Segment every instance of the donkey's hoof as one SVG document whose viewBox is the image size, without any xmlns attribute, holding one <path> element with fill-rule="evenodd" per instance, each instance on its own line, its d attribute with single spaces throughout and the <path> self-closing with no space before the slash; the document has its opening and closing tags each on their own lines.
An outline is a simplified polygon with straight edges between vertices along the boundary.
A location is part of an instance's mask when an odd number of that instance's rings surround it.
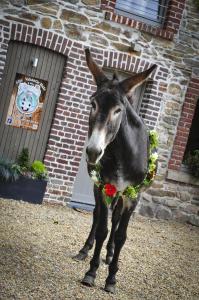
<svg viewBox="0 0 199 300">
<path fill-rule="evenodd" d="M 109 293 L 115 294 L 115 284 L 106 284 L 104 290 Z"/>
<path fill-rule="evenodd" d="M 111 265 L 110 264 L 112 260 L 112 256 L 106 256 L 105 264 L 106 263 L 107 265 Z"/>
<path fill-rule="evenodd" d="M 80 252 L 72 258 L 75 259 L 73 260 L 80 261 L 85 260 L 88 255 L 88 254 L 81 252 Z"/>
<path fill-rule="evenodd" d="M 91 287 L 94 286 L 94 282 L 95 278 L 89 275 L 85 275 L 84 279 L 80 282 L 83 284 L 83 285 Z"/>
</svg>

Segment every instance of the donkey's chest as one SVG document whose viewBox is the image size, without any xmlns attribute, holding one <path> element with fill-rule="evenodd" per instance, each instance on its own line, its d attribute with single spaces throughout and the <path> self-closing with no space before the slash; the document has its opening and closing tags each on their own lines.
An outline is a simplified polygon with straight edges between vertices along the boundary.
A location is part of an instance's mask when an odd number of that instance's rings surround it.
<svg viewBox="0 0 199 300">
<path fill-rule="evenodd" d="M 114 168 L 114 166 L 111 171 L 112 172 L 105 172 L 104 177 L 104 179 L 105 183 L 109 183 L 114 185 L 117 189 L 118 191 L 122 191 L 126 189 L 126 187 L 134 183 L 132 181 L 131 179 L 130 181 L 125 171 L 122 167 L 118 168 Z"/>
<path fill-rule="evenodd" d="M 111 180 L 111 182 L 110 183 L 114 185 L 117 189 L 119 191 L 124 191 L 130 184 L 131 186 L 131 182 L 127 180 L 126 180 L 121 176 L 117 176 L 119 177 L 115 180 L 116 179 Z"/>
</svg>

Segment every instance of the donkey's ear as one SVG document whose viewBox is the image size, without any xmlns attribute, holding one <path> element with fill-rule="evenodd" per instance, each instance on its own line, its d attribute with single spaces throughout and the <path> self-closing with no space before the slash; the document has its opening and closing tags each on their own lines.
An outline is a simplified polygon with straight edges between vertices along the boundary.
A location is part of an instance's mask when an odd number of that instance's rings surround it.
<svg viewBox="0 0 199 300">
<path fill-rule="evenodd" d="M 98 87 L 102 85 L 104 82 L 108 81 L 108 79 L 103 72 L 99 66 L 98 68 L 98 66 L 92 58 L 90 52 L 89 48 L 85 49 L 86 59 L 88 67 L 94 77 L 96 83 Z"/>
<path fill-rule="evenodd" d="M 156 69 L 157 65 L 154 65 L 149 68 L 149 69 L 142 72 L 134 75 L 126 79 L 119 83 L 120 86 L 125 93 L 129 95 L 133 92 L 135 88 L 142 84 L 143 82 L 147 80 L 151 73 Z"/>
</svg>

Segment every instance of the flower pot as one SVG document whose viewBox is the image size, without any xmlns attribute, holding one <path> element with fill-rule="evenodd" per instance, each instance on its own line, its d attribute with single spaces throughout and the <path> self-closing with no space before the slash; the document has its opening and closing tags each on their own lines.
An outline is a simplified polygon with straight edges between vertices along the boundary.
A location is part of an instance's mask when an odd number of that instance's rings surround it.
<svg viewBox="0 0 199 300">
<path fill-rule="evenodd" d="M 0 182 L 0 197 L 9 199 L 20 200 L 37 204 L 41 204 L 42 203 L 47 183 L 47 181 L 39 179 L 33 179 L 24 177 L 20 177 L 19 179 L 13 182 Z"/>
</svg>

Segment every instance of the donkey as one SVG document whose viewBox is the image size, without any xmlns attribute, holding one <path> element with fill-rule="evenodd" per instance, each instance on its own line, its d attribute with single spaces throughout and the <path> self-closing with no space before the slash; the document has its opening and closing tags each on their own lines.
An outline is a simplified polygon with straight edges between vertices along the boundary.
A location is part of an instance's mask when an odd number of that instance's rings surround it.
<svg viewBox="0 0 199 300">
<path fill-rule="evenodd" d="M 121 192 L 120 196 L 114 197 L 111 206 L 113 211 L 112 216 L 112 227 L 107 247 L 106 263 L 109 264 L 109 271 L 104 290 L 111 293 L 115 293 L 116 278 L 116 274 L 118 270 L 118 261 L 121 250 L 125 242 L 127 229 L 130 218 L 138 203 L 138 196 L 133 202 L 130 198 L 122 196 L 122 192 L 130 185 L 137 186 L 143 181 L 146 175 L 148 167 L 149 151 L 149 138 L 146 126 L 133 108 L 129 100 L 129 97 L 134 89 L 146 80 L 156 67 L 156 64 L 146 70 L 120 82 L 115 74 L 112 80 L 108 79 L 102 70 L 91 57 L 90 51 L 85 49 L 87 65 L 95 80 L 97 86 L 97 90 L 91 97 L 91 110 L 89 119 L 88 143 L 86 148 L 88 172 L 91 174 L 93 168 L 100 163 L 100 177 L 105 185 L 107 183 L 114 185 L 117 190 Z M 108 207 L 104 200 L 103 185 L 94 185 L 95 207 L 93 214 L 93 222 L 91 230 L 83 248 L 79 252 L 75 258 L 81 260 L 85 259 L 93 245 L 95 239 L 96 241 L 93 257 L 90 262 L 90 268 L 81 282 L 88 286 L 93 286 L 96 276 L 96 272 L 100 263 L 100 253 L 105 239 L 108 233 Z"/>
</svg>

